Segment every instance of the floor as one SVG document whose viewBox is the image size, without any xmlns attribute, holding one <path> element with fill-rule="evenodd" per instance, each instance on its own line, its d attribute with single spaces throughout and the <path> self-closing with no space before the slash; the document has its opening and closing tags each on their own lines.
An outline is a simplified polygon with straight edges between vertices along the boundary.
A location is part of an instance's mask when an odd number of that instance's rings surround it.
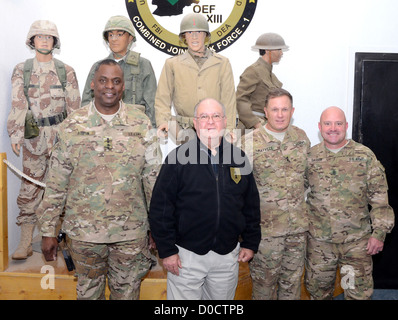
<svg viewBox="0 0 398 320">
<path fill-rule="evenodd" d="M 375 289 L 372 298 L 372 300 L 398 300 L 398 290 L 392 289 Z M 344 295 L 342 294 L 334 298 L 334 300 L 344 300 Z"/>
<path fill-rule="evenodd" d="M 40 272 L 39 267 L 48 264 L 53 266 L 58 274 L 73 274 L 73 272 L 68 272 L 66 268 L 64 260 L 60 254 L 59 257 L 61 258 L 56 261 L 50 263 L 45 261 L 41 252 L 40 244 L 40 239 L 33 239 L 33 249 L 34 251 L 33 256 L 26 260 L 22 261 L 17 261 L 10 259 L 8 269 L 4 271 L 11 272 L 26 272 L 27 269 L 30 272 Z M 371 300 L 398 300 L 398 290 L 388 289 L 375 289 Z M 344 296 L 345 295 L 341 294 L 333 299 L 335 300 L 344 300 Z"/>
</svg>

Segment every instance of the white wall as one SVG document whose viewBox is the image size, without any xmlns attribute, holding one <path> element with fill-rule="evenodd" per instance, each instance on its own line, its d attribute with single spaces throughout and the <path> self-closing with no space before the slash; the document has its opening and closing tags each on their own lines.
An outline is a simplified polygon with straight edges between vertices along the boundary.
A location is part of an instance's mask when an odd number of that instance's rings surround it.
<svg viewBox="0 0 398 320">
<path fill-rule="evenodd" d="M 293 94 L 295 107 L 294 124 L 305 129 L 313 145 L 319 142 L 317 123 L 323 109 L 332 105 L 337 105 L 346 111 L 347 119 L 351 126 L 353 101 L 354 69 L 354 52 L 398 52 L 398 20 L 396 16 L 398 9 L 398 0 L 277 0 L 259 0 L 254 18 L 248 29 L 237 42 L 220 53 L 229 58 L 233 67 L 236 85 L 244 69 L 258 58 L 258 53 L 250 50 L 260 33 L 275 32 L 281 34 L 291 49 L 285 53 L 280 64 L 274 67 L 274 72 L 283 83 L 285 88 Z M 67 1 L 55 0 L 0 0 L 0 71 L 0 105 L 2 109 L 0 113 L 0 152 L 6 152 L 9 160 L 20 168 L 22 160 L 12 153 L 6 129 L 6 122 L 10 104 L 10 79 L 13 67 L 27 58 L 32 57 L 33 53 L 25 44 L 26 35 L 32 22 L 39 19 L 49 19 L 56 23 L 61 37 L 61 49 L 55 56 L 75 68 L 81 90 L 92 63 L 108 55 L 108 51 L 102 39 L 102 31 L 106 22 L 110 16 L 121 14 L 128 16 L 124 0 L 71 0 Z M 20 230 L 15 224 L 18 209 L 15 202 L 19 189 L 20 181 L 9 169 L 8 174 L 9 239 L 10 253 L 16 248 Z M 135 49 L 151 61 L 158 79 L 165 60 L 169 56 L 155 49 L 139 37 Z"/>
</svg>

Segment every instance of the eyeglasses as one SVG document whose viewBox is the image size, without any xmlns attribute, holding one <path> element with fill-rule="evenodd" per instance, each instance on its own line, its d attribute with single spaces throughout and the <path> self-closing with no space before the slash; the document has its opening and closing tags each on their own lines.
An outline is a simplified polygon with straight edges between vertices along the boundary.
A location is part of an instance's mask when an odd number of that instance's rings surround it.
<svg viewBox="0 0 398 320">
<path fill-rule="evenodd" d="M 108 33 L 108 37 L 110 40 L 114 39 L 116 40 L 122 37 L 126 32 L 127 31 L 120 31 L 114 34 L 109 32 Z"/>
<path fill-rule="evenodd" d="M 211 118 L 213 122 L 218 122 L 222 120 L 222 119 L 226 117 L 219 114 L 214 114 L 210 115 L 206 114 L 202 114 L 197 117 L 194 118 L 198 119 L 201 122 L 208 122 L 210 119 Z"/>
</svg>

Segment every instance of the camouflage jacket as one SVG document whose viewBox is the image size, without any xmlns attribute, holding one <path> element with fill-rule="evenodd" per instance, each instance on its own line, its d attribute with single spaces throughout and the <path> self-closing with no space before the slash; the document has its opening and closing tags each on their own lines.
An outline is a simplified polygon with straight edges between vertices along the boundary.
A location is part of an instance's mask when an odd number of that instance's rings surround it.
<svg viewBox="0 0 398 320">
<path fill-rule="evenodd" d="M 259 122 L 258 116 L 254 115 L 252 111 L 264 113 L 264 101 L 271 88 L 281 88 L 282 84 L 272 72 L 272 66 L 266 62 L 260 57 L 257 61 L 245 70 L 240 77 L 240 81 L 237 87 L 236 96 L 237 110 L 239 114 L 239 119 L 247 128 L 251 128 Z"/>
<path fill-rule="evenodd" d="M 297 127 L 291 125 L 286 132 L 283 142 L 281 142 L 266 132 L 264 126 L 257 129 L 246 135 L 242 139 L 242 146 L 253 166 L 253 173 L 256 181 L 260 196 L 261 220 L 262 237 L 274 237 L 300 233 L 308 231 L 307 206 L 305 202 L 305 177 L 307 165 L 307 157 L 310 147 L 310 142 L 305 132 Z"/>
<path fill-rule="evenodd" d="M 384 168 L 370 149 L 350 139 L 348 144 L 336 154 L 328 150 L 323 142 L 311 148 L 309 158 L 308 181 L 311 190 L 307 196 L 307 200 L 310 210 L 309 214 L 310 220 L 309 230 L 312 236 L 319 240 L 337 243 L 345 243 L 357 240 L 372 233 L 372 236 L 379 240 L 384 241 L 386 233 L 390 232 L 394 224 L 394 212 L 388 203 L 387 184 Z M 368 204 L 372 207 L 369 212 Z"/>
<path fill-rule="evenodd" d="M 47 63 L 40 63 L 34 58 L 28 94 L 32 112 L 35 118 L 44 118 L 53 116 L 62 113 L 65 107 L 68 114 L 80 107 L 80 95 L 77 78 L 73 68 L 65 64 L 67 84 L 64 92 L 61 83 L 58 78 L 55 66 L 53 60 Z M 59 125 L 39 127 L 40 132 L 38 137 L 31 139 L 24 139 L 24 135 L 25 119 L 28 108 L 28 102 L 24 93 L 24 62 L 19 64 L 14 68 L 12 76 L 12 104 L 7 123 L 7 128 L 12 144 L 25 144 L 29 151 L 34 154 L 38 155 L 47 154 L 52 147 L 56 136 L 56 132 Z"/>
<path fill-rule="evenodd" d="M 123 95 L 123 101 L 127 104 L 138 104 L 144 106 L 146 115 L 151 119 L 152 126 L 156 126 L 154 105 L 155 101 L 155 96 L 157 88 L 157 83 L 154 71 L 150 61 L 140 56 L 140 54 L 134 51 L 129 51 L 123 59 L 119 63 L 122 68 L 124 73 L 125 89 Z M 100 61 L 97 61 L 92 67 L 87 78 L 85 86 L 82 95 L 82 105 L 88 104 L 93 98 L 92 94 L 91 83 L 94 77 L 95 68 L 96 68 Z M 112 52 L 107 58 L 110 59 L 114 59 Z"/>
<path fill-rule="evenodd" d="M 148 229 L 147 212 L 153 187 L 161 164 L 161 154 L 157 141 L 151 138 L 157 134 L 152 131 L 149 118 L 140 110 L 141 106 L 122 104 L 118 114 L 109 122 L 104 121 L 96 110 L 92 102 L 73 113 L 60 125 L 59 138 L 51 157 L 44 198 L 36 212 L 43 236 L 55 236 L 55 228 L 58 218 L 65 208 L 65 215 L 62 228 L 72 239 L 97 243 L 111 243 L 145 237 Z"/>
</svg>

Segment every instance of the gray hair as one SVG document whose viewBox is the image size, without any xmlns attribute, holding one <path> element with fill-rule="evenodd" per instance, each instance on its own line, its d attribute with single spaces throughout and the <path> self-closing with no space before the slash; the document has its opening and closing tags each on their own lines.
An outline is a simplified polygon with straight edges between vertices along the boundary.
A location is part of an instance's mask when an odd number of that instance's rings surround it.
<svg viewBox="0 0 398 320">
<path fill-rule="evenodd" d="M 197 115 L 197 110 L 201 103 L 207 100 L 216 102 L 218 105 L 222 107 L 223 115 L 226 116 L 226 109 L 224 105 L 219 101 L 213 98 L 203 98 L 205 99 L 201 99 L 195 106 L 194 111 L 194 117 L 198 116 Z"/>
</svg>

